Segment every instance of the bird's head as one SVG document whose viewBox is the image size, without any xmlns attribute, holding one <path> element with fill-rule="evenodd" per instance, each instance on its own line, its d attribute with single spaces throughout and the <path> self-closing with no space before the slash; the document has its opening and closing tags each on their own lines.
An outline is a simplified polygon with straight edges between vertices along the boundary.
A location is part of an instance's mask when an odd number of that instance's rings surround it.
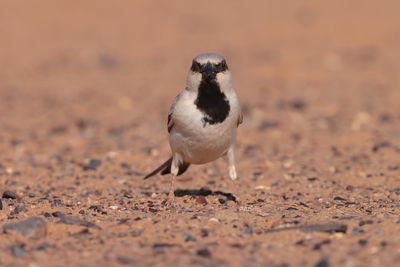
<svg viewBox="0 0 400 267">
<path fill-rule="evenodd" d="M 226 91 L 232 89 L 232 78 L 225 59 L 221 55 L 214 53 L 204 53 L 199 55 L 193 59 L 191 67 L 188 73 L 187 80 L 187 86 L 188 90 L 198 90 L 200 84 L 204 83 L 208 84 L 217 83 L 222 91 Z"/>
</svg>

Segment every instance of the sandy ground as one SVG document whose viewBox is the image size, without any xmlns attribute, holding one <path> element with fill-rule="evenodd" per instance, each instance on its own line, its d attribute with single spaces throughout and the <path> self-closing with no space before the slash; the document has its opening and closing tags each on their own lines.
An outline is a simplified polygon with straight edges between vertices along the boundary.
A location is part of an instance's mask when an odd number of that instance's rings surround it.
<svg viewBox="0 0 400 267">
<path fill-rule="evenodd" d="M 0 192 L 3 196 L 0 214 L 0 266 L 115 266 L 119 265 L 152 266 L 351 266 L 400 266 L 400 77 L 400 25 L 398 1 L 369 2 L 365 1 L 313 1 L 255 1 L 242 5 L 229 2 L 170 1 L 156 4 L 152 1 L 83 1 L 73 5 L 70 1 L 2 1 L 0 11 Z M 235 78 L 235 84 L 246 115 L 238 133 L 237 164 L 240 179 L 233 182 L 227 176 L 226 162 L 222 160 L 203 166 L 194 166 L 177 181 L 176 209 L 162 206 L 168 189 L 168 177 L 157 177 L 143 182 L 142 176 L 169 157 L 166 123 L 166 115 L 175 96 L 185 85 L 185 76 L 193 57 L 203 51 L 216 51 L 225 55 Z"/>
</svg>

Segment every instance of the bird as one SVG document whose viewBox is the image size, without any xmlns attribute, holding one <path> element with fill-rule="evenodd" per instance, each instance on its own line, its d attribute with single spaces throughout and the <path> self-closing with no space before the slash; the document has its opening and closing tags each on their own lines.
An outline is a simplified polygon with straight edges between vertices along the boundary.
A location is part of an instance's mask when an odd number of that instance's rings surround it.
<svg viewBox="0 0 400 267">
<path fill-rule="evenodd" d="M 174 184 L 176 177 L 186 172 L 190 165 L 206 164 L 226 155 L 228 160 L 228 174 L 233 181 L 238 177 L 235 165 L 235 149 L 237 129 L 243 121 L 243 115 L 237 95 L 233 85 L 232 75 L 224 57 L 216 53 L 202 53 L 195 57 L 187 74 L 186 87 L 176 97 L 168 113 L 167 126 L 171 151 L 171 157 L 143 178 L 147 179 L 159 173 L 162 175 L 171 174 L 170 180 L 169 197 L 174 199 Z"/>
</svg>

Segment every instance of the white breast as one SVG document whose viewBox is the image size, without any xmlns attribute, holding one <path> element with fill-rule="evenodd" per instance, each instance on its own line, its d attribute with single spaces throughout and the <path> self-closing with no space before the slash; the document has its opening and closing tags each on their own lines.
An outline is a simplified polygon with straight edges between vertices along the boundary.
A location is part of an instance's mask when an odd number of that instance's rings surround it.
<svg viewBox="0 0 400 267">
<path fill-rule="evenodd" d="M 204 114 L 196 108 L 194 103 L 196 96 L 195 92 L 183 91 L 175 105 L 173 115 L 174 125 L 170 133 L 170 145 L 173 153 L 179 153 L 185 162 L 196 164 L 203 164 L 214 160 L 225 154 L 231 144 L 235 142 L 236 136 L 237 122 L 239 115 L 239 104 L 235 93 L 233 90 L 226 95 L 230 105 L 230 111 L 228 116 L 222 123 L 212 124 L 204 124 L 203 120 Z"/>
</svg>

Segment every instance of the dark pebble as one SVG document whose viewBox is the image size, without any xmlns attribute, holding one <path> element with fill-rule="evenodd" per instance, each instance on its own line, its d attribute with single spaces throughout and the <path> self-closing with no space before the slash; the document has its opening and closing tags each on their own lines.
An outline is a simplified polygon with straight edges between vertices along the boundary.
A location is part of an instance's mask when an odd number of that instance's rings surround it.
<svg viewBox="0 0 400 267">
<path fill-rule="evenodd" d="M 194 242 L 198 240 L 190 234 L 186 234 L 185 238 L 185 242 Z"/>
<path fill-rule="evenodd" d="M 322 259 L 314 265 L 316 266 L 314 267 L 329 267 L 330 265 L 328 259 L 324 259 L 326 258 Z"/>
<path fill-rule="evenodd" d="M 21 204 L 17 205 L 15 209 L 9 214 L 11 215 L 16 215 L 24 211 L 26 211 L 26 208 L 24 204 Z"/>
<path fill-rule="evenodd" d="M 61 218 L 65 216 L 62 212 L 58 211 L 56 211 L 52 213 L 52 216 L 57 218 Z"/>
<path fill-rule="evenodd" d="M 359 241 L 358 239 L 358 244 L 361 246 L 366 246 L 368 242 L 368 241 L 364 239 L 360 239 Z"/>
<path fill-rule="evenodd" d="M 201 236 L 204 237 L 208 237 L 209 235 L 209 234 L 208 230 L 204 229 L 201 229 Z"/>
<path fill-rule="evenodd" d="M 46 249 L 51 246 L 50 245 L 47 241 L 42 243 L 36 247 L 36 250 L 41 251 Z"/>
<path fill-rule="evenodd" d="M 307 105 L 304 100 L 298 99 L 294 99 L 296 100 L 292 100 L 289 104 L 290 107 L 295 110 L 302 111 L 306 108 Z"/>
<path fill-rule="evenodd" d="M 359 222 L 359 226 L 361 226 L 369 224 L 373 224 L 373 221 L 371 220 L 362 220 Z"/>
<path fill-rule="evenodd" d="M 1 198 L 0 201 L 0 210 L 3 210 L 3 204 Z"/>
<path fill-rule="evenodd" d="M 22 258 L 24 254 L 25 250 L 24 249 L 25 245 L 21 244 L 15 244 L 17 245 L 12 245 L 11 248 L 11 253 L 14 257 L 18 258 Z"/>
<path fill-rule="evenodd" d="M 318 177 L 308 177 L 307 180 L 311 182 L 317 181 L 318 179 Z"/>
<path fill-rule="evenodd" d="M 51 206 L 54 207 L 62 207 L 64 206 L 61 199 L 53 199 L 51 203 Z"/>
<path fill-rule="evenodd" d="M 253 231 L 252 227 L 250 226 L 245 226 L 244 231 L 243 229 L 243 234 L 248 235 L 252 235 Z"/>
<path fill-rule="evenodd" d="M 348 200 L 340 196 L 335 196 L 334 199 L 336 201 L 346 201 Z"/>
<path fill-rule="evenodd" d="M 90 159 L 88 163 L 87 163 L 82 166 L 83 170 L 96 170 L 101 164 L 101 160 L 95 159 Z"/>
<path fill-rule="evenodd" d="M 313 250 L 319 250 L 321 249 L 323 245 L 327 245 L 331 244 L 331 240 L 330 239 L 326 239 L 322 241 L 317 243 L 313 246 Z"/>
<path fill-rule="evenodd" d="M 133 265 L 135 262 L 136 261 L 132 258 L 124 256 L 118 256 L 117 259 L 118 262 L 123 265 Z"/>
<path fill-rule="evenodd" d="M 178 244 L 164 243 L 154 243 L 152 247 L 153 247 L 153 249 L 167 248 L 172 247 L 176 247 L 177 245 Z"/>
<path fill-rule="evenodd" d="M 219 198 L 218 200 L 220 204 L 225 204 L 226 202 L 226 200 L 222 198 Z"/>
<path fill-rule="evenodd" d="M 363 233 L 366 231 L 361 227 L 355 227 L 352 229 L 352 233 L 353 235 Z"/>
<path fill-rule="evenodd" d="M 7 199 L 16 199 L 17 197 L 16 193 L 9 191 L 4 191 L 2 197 L 2 198 Z"/>
<path fill-rule="evenodd" d="M 212 256 L 210 251 L 206 248 L 200 248 L 202 249 L 198 249 L 196 253 L 199 256 L 209 258 Z"/>
</svg>

